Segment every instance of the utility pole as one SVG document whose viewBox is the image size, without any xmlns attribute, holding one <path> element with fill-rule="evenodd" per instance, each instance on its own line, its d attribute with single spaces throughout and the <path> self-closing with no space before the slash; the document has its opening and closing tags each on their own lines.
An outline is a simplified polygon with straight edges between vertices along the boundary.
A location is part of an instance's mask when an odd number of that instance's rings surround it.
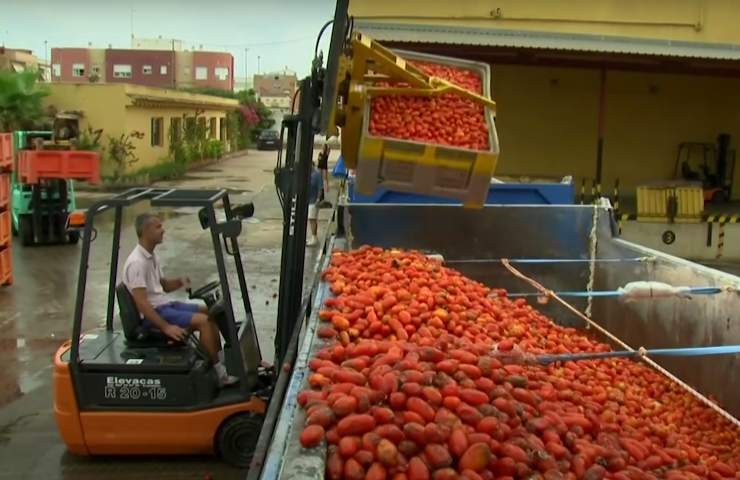
<svg viewBox="0 0 740 480">
<path fill-rule="evenodd" d="M 244 89 L 247 90 L 248 80 L 248 54 L 249 48 L 245 48 L 245 52 L 244 50 L 245 56 L 245 64 L 244 68 L 245 78 L 245 82 Z"/>
<path fill-rule="evenodd" d="M 257 67 L 257 73 L 260 74 L 261 74 L 260 63 L 261 56 L 258 55 L 257 60 L 258 58 Z"/>
<path fill-rule="evenodd" d="M 44 39 L 44 61 L 45 65 L 44 69 L 38 69 L 42 74 L 45 82 L 46 81 L 52 82 L 52 67 L 48 58 L 48 41 Z M 48 75 L 48 80 L 47 77 L 47 73 Z"/>
<path fill-rule="evenodd" d="M 173 62 L 172 66 L 172 70 L 171 74 L 172 78 L 172 85 L 173 89 L 175 89 L 177 85 L 176 86 L 177 70 L 177 54 L 175 50 L 175 40 L 173 37 L 172 42 L 172 62 Z"/>
</svg>

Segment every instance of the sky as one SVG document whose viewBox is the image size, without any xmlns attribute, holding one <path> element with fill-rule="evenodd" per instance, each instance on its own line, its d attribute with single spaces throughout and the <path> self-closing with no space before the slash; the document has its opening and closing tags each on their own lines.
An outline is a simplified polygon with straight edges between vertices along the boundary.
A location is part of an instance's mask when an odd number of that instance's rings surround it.
<svg viewBox="0 0 740 480">
<path fill-rule="evenodd" d="M 12 48 L 31 49 L 40 59 L 45 59 L 52 47 L 88 47 L 90 42 L 93 48 L 129 48 L 131 44 L 132 24 L 135 37 L 150 38 L 163 37 L 183 40 L 185 48 L 199 48 L 202 44 L 204 50 L 230 52 L 235 58 L 235 77 L 243 77 L 245 73 L 245 55 L 248 76 L 257 73 L 258 65 L 262 73 L 281 70 L 286 67 L 297 72 L 299 77 L 309 74 L 316 37 L 322 25 L 334 16 L 334 0 L 90 0 L 0 0 L 0 44 Z M 326 55 L 330 34 L 327 30 L 322 39 L 321 47 Z M 44 40 L 48 41 L 48 53 L 45 53 Z"/>
</svg>

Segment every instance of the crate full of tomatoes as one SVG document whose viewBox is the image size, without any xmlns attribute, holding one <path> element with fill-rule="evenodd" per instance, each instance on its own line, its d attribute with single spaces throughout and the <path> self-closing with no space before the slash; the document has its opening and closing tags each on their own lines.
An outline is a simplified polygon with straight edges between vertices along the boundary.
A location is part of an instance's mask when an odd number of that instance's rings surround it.
<svg viewBox="0 0 740 480">
<path fill-rule="evenodd" d="M 364 132 L 361 139 L 357 170 L 357 188 L 360 193 L 372 194 L 378 186 L 393 190 L 456 198 L 467 205 L 478 206 L 483 204 L 496 163 L 499 150 L 493 110 L 453 92 L 437 96 L 393 95 L 371 96 L 366 103 L 364 114 Z M 491 99 L 489 66 L 483 63 L 411 52 L 397 52 L 409 63 L 431 76 L 443 79 L 474 93 Z"/>
<path fill-rule="evenodd" d="M 736 427 L 675 383 L 643 363 L 625 359 L 589 360 L 544 366 L 511 360 L 531 354 L 608 351 L 610 347 L 582 331 L 557 325 L 521 299 L 511 300 L 503 290 L 490 289 L 417 252 L 365 247 L 354 251 L 335 252 L 323 277 L 334 293 L 324 304 L 317 333 L 321 343 L 309 363 L 310 373 L 297 399 L 303 410 L 300 441 L 304 449 L 326 448 L 325 475 L 326 479 L 465 480 L 557 479 L 678 480 L 740 478 L 740 433 Z"/>
</svg>

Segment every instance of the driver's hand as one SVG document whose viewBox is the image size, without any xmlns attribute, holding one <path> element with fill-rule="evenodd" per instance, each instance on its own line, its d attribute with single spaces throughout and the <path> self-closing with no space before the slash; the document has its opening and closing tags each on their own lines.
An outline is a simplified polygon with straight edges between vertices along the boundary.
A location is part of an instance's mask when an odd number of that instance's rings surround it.
<svg viewBox="0 0 740 480">
<path fill-rule="evenodd" d="M 186 276 L 187 277 L 180 277 L 180 280 L 182 288 L 189 288 L 191 284 L 191 282 L 190 278 Z"/>
<path fill-rule="evenodd" d="M 176 325 L 168 325 L 163 331 L 164 334 L 170 338 L 176 341 L 184 341 L 187 335 L 187 331 Z"/>
</svg>

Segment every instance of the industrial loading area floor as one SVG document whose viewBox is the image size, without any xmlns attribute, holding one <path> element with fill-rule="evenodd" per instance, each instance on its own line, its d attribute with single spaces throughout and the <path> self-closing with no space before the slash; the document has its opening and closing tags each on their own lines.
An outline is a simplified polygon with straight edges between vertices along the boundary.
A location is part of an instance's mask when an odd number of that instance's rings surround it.
<svg viewBox="0 0 740 480">
<path fill-rule="evenodd" d="M 0 291 L 0 397 L 0 479 L 127 479 L 142 478 L 243 479 L 244 472 L 227 465 L 215 457 L 77 457 L 70 455 L 59 437 L 52 410 L 51 357 L 58 346 L 69 337 L 79 265 L 79 246 L 71 245 L 34 247 L 22 247 L 18 241 L 14 253 L 15 284 Z M 156 186 L 176 186 L 180 188 L 228 188 L 234 202 L 253 201 L 255 206 L 255 216 L 245 221 L 240 244 L 262 352 L 266 359 L 272 360 L 275 328 L 282 228 L 281 212 L 273 184 L 274 151 L 250 151 L 248 155 L 237 156 L 189 173 L 182 181 L 161 183 Z M 195 286 L 214 280 L 216 269 L 211 252 L 210 237 L 199 227 L 195 210 L 158 211 L 164 219 L 165 239 L 159 250 L 166 274 L 173 276 L 189 276 Z M 112 233 L 104 224 L 98 231 L 98 237 L 92 246 L 84 327 L 91 328 L 104 324 L 109 249 Z M 122 262 L 135 244 L 134 211 L 124 219 L 121 247 Z M 78 192 L 78 200 L 82 208 L 112 193 Z M 308 248 L 306 262 L 306 275 L 312 275 L 315 249 Z M 322 210 L 322 217 L 329 214 L 329 210 Z"/>
</svg>

